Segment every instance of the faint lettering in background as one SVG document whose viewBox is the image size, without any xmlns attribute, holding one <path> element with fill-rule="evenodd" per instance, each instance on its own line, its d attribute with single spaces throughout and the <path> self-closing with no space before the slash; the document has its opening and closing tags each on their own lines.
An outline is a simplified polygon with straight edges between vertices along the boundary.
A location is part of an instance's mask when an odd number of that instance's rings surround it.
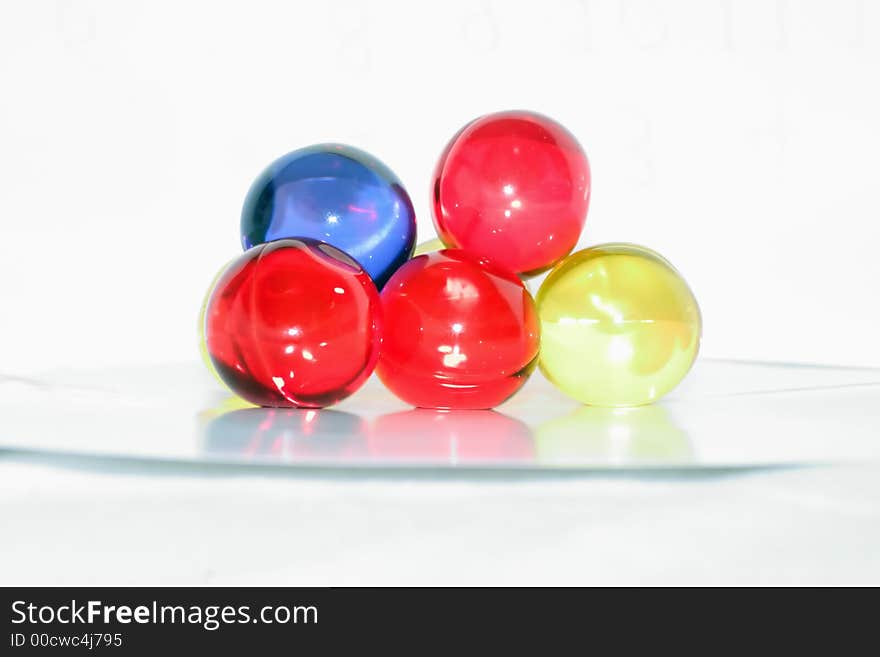
<svg viewBox="0 0 880 657">
<path fill-rule="evenodd" d="M 847 48 L 862 49 L 865 44 L 866 0 L 851 0 L 847 2 L 833 2 L 826 0 L 718 0 L 712 2 L 653 2 L 649 0 L 574 0 L 564 14 L 584 26 L 578 32 L 581 49 L 587 51 L 619 50 L 635 48 L 639 50 L 690 48 L 698 44 L 704 49 L 733 52 L 756 50 L 768 50 L 780 52 L 814 50 L 818 48 Z M 483 15 L 498 18 L 493 25 L 500 42 L 505 42 L 508 32 L 504 17 L 506 12 L 483 9 Z"/>
<path fill-rule="evenodd" d="M 91 2 L 72 0 L 56 0 L 55 11 L 58 32 L 65 46 L 69 48 L 74 48 L 93 42 L 97 36 L 95 7 Z"/>
<path fill-rule="evenodd" d="M 621 29 L 634 46 L 642 50 L 665 47 L 670 37 L 667 14 L 662 3 L 653 2 L 649 0 L 619 0 L 618 9 Z"/>
<path fill-rule="evenodd" d="M 0 369 L 24 375 L 59 368 L 195 359 L 191 323 L 215 264 L 235 255 L 241 197 L 259 170 L 280 152 L 321 140 L 350 142 L 380 156 L 406 184 L 418 210 L 422 240 L 433 235 L 428 201 L 431 173 L 440 150 L 458 127 L 482 113 L 512 108 L 535 109 L 559 120 L 581 140 L 593 165 L 594 192 L 583 245 L 623 239 L 645 243 L 668 256 L 685 274 L 701 302 L 707 324 L 706 356 L 880 365 L 876 333 L 880 312 L 867 290 L 880 271 L 872 250 L 880 237 L 878 179 L 880 91 L 875 81 L 880 48 L 880 0 L 449 0 L 431 5 L 388 0 L 277 0 L 160 2 L 104 0 L 32 0 L 0 3 L 0 145 L 0 217 L 9 218 L 0 258 L 0 316 Z M 107 248 L 110 239 L 138 248 Z"/>
<path fill-rule="evenodd" d="M 491 2 L 484 1 L 474 4 L 472 10 L 467 14 L 462 23 L 463 37 L 466 44 L 476 53 L 489 53 L 495 50 L 498 44 L 498 37 L 499 25 Z"/>
<path fill-rule="evenodd" d="M 332 55 L 341 67 L 345 68 L 349 74 L 353 72 L 360 75 L 372 73 L 374 66 L 374 49 L 380 47 L 371 41 L 370 4 L 364 1 L 337 7 L 335 3 L 330 3 L 331 10 L 330 19 L 330 32 L 333 36 L 333 41 L 327 44 L 328 54 Z"/>
<path fill-rule="evenodd" d="M 655 158 L 653 138 L 654 129 L 650 115 L 639 118 L 632 133 L 633 142 L 629 145 L 632 153 L 636 155 L 633 159 L 632 181 L 641 188 L 650 188 L 656 183 L 655 166 Z"/>
<path fill-rule="evenodd" d="M 777 42 L 777 50 L 782 51 L 786 49 L 788 43 L 787 32 L 787 13 L 788 4 L 787 0 L 775 0 L 776 20 Z"/>
<path fill-rule="evenodd" d="M 576 13 L 579 24 L 582 28 L 577 31 L 581 38 L 579 39 L 580 49 L 585 52 L 593 51 L 594 37 L 592 29 L 593 21 L 592 17 L 591 0 L 575 0 Z"/>
</svg>

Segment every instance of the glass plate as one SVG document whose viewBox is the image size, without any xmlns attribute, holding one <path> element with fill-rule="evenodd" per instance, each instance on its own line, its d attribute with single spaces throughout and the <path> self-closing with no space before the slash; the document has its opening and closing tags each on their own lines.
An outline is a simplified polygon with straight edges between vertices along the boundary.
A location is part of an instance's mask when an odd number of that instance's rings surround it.
<svg viewBox="0 0 880 657">
<path fill-rule="evenodd" d="M 659 404 L 629 409 L 610 409 L 582 406 L 557 392 L 538 372 L 512 400 L 493 411 L 434 411 L 407 407 L 388 393 L 374 376 L 357 394 L 328 411 L 249 408 L 226 392 L 198 363 L 57 372 L 33 379 L 0 376 L 0 447 L 9 455 L 72 456 L 292 468 L 553 470 L 727 468 L 861 461 L 880 458 L 880 370 L 701 359 L 681 386 Z"/>
</svg>

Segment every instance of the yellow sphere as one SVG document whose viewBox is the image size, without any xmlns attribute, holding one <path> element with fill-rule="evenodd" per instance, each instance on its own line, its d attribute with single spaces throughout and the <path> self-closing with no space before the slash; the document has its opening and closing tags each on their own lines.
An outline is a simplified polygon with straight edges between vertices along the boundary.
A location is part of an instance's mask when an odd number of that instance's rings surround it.
<svg viewBox="0 0 880 657">
<path fill-rule="evenodd" d="M 632 244 L 614 243 L 592 247 L 571 254 L 552 270 L 539 289 L 536 300 L 542 327 L 540 366 L 545 376 L 566 394 L 583 403 L 600 406 L 637 406 L 655 401 L 673 389 L 689 371 L 698 353 L 701 334 L 701 316 L 696 300 L 685 281 L 668 261 L 652 250 Z"/>
<path fill-rule="evenodd" d="M 427 253 L 449 248 L 440 238 L 435 238 L 421 243 L 414 249 L 413 257 Z M 534 283 L 532 280 L 535 276 L 531 273 L 520 273 L 519 277 L 527 288 L 530 293 L 534 295 Z"/>
<path fill-rule="evenodd" d="M 207 307 L 210 299 L 211 294 L 216 284 L 221 276 L 232 261 L 230 261 L 217 271 L 206 291 L 200 308 L 197 327 L 198 337 L 198 345 L 200 357 L 205 366 L 219 383 L 226 389 L 228 388 L 216 370 L 208 353 L 206 342 L 205 328 Z"/>
<path fill-rule="evenodd" d="M 413 257 L 427 253 L 447 248 L 444 242 L 438 238 L 435 238 L 421 243 L 414 250 Z"/>
</svg>

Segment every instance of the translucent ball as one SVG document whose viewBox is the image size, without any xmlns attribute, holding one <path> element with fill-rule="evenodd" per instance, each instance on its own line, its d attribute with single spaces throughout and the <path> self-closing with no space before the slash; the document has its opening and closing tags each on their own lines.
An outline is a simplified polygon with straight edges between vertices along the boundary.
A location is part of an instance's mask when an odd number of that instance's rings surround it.
<svg viewBox="0 0 880 657">
<path fill-rule="evenodd" d="M 214 366 L 209 354 L 205 334 L 205 323 L 208 304 L 212 293 L 218 281 L 225 270 L 231 263 L 230 261 L 217 271 L 206 291 L 200 308 L 197 322 L 198 342 L 198 347 L 201 361 L 205 367 L 224 388 L 228 388 Z"/>
<path fill-rule="evenodd" d="M 393 275 L 381 294 L 384 319 L 384 332 L 377 374 L 391 392 L 414 407 L 446 409 L 488 409 L 499 405 L 520 389 L 535 368 L 540 343 L 538 319 L 533 299 L 520 280 L 510 272 L 495 267 L 467 252 L 453 248 L 414 257 Z"/>
<path fill-rule="evenodd" d="M 585 223 L 590 196 L 591 178 L 587 156 L 573 135 L 552 119 L 532 112 L 508 111 L 483 116 L 466 125 L 449 141 L 436 166 L 432 187 L 433 215 L 438 234 L 447 246 L 467 250 L 515 273 L 529 275 L 545 270 L 566 256 L 577 243 Z"/>
<path fill-rule="evenodd" d="M 447 248 L 445 244 L 439 238 L 435 238 L 423 242 L 417 245 L 413 254 L 413 257 L 420 255 L 437 251 Z"/>
<path fill-rule="evenodd" d="M 241 218 L 241 238 L 244 249 L 269 241 L 286 238 L 310 238 L 327 243 L 345 252 L 359 263 L 379 288 L 411 256 L 416 236 L 415 214 L 409 196 L 397 176 L 377 158 L 354 147 L 340 144 L 320 144 L 291 152 L 272 163 L 253 183 L 244 202 Z"/>
<path fill-rule="evenodd" d="M 573 253 L 554 268 L 540 287 L 536 300 L 542 328 L 540 367 L 547 378 L 566 394 L 583 403 L 600 406 L 633 406 L 651 403 L 671 391 L 686 375 L 697 356 L 701 334 L 701 316 L 697 302 L 684 279 L 667 260 L 652 250 L 632 244 L 615 243 L 596 246 Z"/>
<path fill-rule="evenodd" d="M 371 374 L 378 359 L 381 333 L 381 306 L 377 290 L 363 269 L 345 253 L 327 244 L 304 238 L 273 241 L 250 249 L 226 268 L 211 293 L 206 311 L 205 328 L 207 350 L 214 368 L 230 390 L 251 403 L 262 406 L 315 408 L 335 404 L 356 391 Z"/>
</svg>

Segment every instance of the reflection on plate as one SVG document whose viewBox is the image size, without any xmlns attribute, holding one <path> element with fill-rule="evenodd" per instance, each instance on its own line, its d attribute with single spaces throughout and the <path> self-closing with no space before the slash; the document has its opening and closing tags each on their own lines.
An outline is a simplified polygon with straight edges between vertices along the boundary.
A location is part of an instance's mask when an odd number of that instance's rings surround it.
<svg viewBox="0 0 880 657">
<path fill-rule="evenodd" d="M 673 422 L 667 409 L 659 405 L 625 409 L 582 407 L 562 417 L 541 424 L 534 432 L 524 422 L 495 411 L 460 411 L 416 409 L 382 415 L 369 422 L 363 417 L 342 411 L 246 408 L 233 397 L 203 413 L 202 451 L 208 459 L 348 465 L 366 462 L 393 464 L 460 465 L 505 464 L 562 466 L 581 462 L 633 463 L 686 462 L 693 457 L 687 433 Z"/>
<path fill-rule="evenodd" d="M 371 444 L 376 455 L 384 460 L 395 461 L 457 464 L 516 463 L 531 463 L 534 459 L 534 445 L 530 428 L 521 421 L 498 412 L 477 410 L 443 411 L 424 409 L 423 408 L 378 416 L 372 427 Z"/>
<path fill-rule="evenodd" d="M 531 463 L 534 459 L 534 447 L 530 429 L 522 422 L 493 411 L 441 411 L 417 409 L 383 415 L 370 422 L 359 416 L 341 411 L 246 408 L 216 414 L 210 411 L 201 415 L 208 420 L 204 427 L 202 448 L 206 457 L 212 459 L 293 463 L 354 464 L 364 462 L 452 465 L 463 463 Z M 234 406 L 235 402 L 225 402 L 225 406 Z"/>
<path fill-rule="evenodd" d="M 308 410 L 245 408 L 224 413 L 212 418 L 205 427 L 202 446 L 204 454 L 210 458 L 228 460 L 265 460 L 285 462 L 315 462 L 359 460 L 368 452 L 366 436 L 366 421 L 358 416 L 334 410 Z"/>
<path fill-rule="evenodd" d="M 668 409 L 660 404 L 630 408 L 618 408 L 580 407 L 567 415 L 544 423 L 537 428 L 535 438 L 537 459 L 543 463 L 562 465 L 573 462 L 604 461 L 615 463 L 651 464 L 667 462 L 681 464 L 693 461 L 693 450 L 687 433 L 675 423 Z"/>
<path fill-rule="evenodd" d="M 290 467 L 488 469 L 524 470 L 735 467 L 880 459 L 880 370 L 700 360 L 683 384 L 659 404 L 629 409 L 608 409 L 582 406 L 560 394 L 537 373 L 518 394 L 493 412 L 413 410 L 394 398 L 375 378 L 342 404 L 327 410 L 259 409 L 228 395 L 197 363 L 103 370 L 60 372 L 29 378 L 0 376 L 0 449 L 14 452 L 72 454 L 201 463 L 270 465 Z"/>
</svg>

